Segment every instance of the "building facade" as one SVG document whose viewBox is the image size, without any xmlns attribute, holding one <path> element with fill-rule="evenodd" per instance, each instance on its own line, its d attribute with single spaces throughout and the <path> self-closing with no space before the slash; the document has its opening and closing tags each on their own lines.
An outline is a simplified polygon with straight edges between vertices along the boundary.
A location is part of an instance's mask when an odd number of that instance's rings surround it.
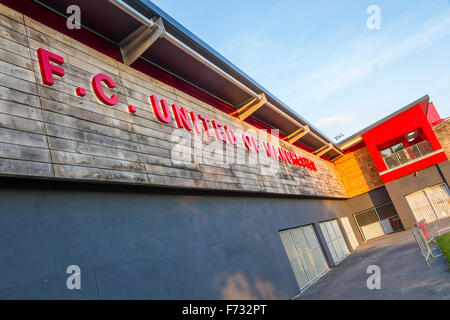
<svg viewBox="0 0 450 320">
<path fill-rule="evenodd" d="M 426 96 L 337 145 L 328 140 L 321 132 L 149 1 L 72 1 L 82 9 L 81 28 L 69 28 L 66 11 L 70 4 L 63 1 L 17 1 L 1 0 L 0 5 L 0 249 L 0 298 L 163 299 L 290 299 L 342 260 L 363 242 L 389 233 L 411 228 L 419 218 L 431 219 L 423 213 L 434 209 L 441 220 L 448 215 L 449 141 L 449 122 L 442 119 Z M 68 289 L 69 266 L 76 266 L 80 269 L 81 289 Z M 430 208 L 415 206 L 424 197 L 431 200 Z"/>
<path fill-rule="evenodd" d="M 345 154 L 334 162 L 349 197 L 349 203 L 356 215 L 357 224 L 365 240 L 391 233 L 398 229 L 410 229 L 417 222 L 424 219 L 430 224 L 438 220 L 440 224 L 449 225 L 448 184 L 450 170 L 448 158 L 449 122 L 440 117 L 433 103 L 425 96 L 375 123 L 341 142 L 340 146 Z"/>
</svg>

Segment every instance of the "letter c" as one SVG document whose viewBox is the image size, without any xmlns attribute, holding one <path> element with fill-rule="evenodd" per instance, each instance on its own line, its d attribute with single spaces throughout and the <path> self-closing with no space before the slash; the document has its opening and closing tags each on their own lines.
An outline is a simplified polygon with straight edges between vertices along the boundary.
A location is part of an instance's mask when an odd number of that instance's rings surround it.
<svg viewBox="0 0 450 320">
<path fill-rule="evenodd" d="M 99 73 L 92 79 L 92 83 L 93 89 L 98 99 L 102 102 L 107 105 L 112 106 L 118 103 L 119 99 L 116 95 L 111 95 L 113 96 L 109 97 L 104 93 L 102 86 L 102 81 L 106 84 L 108 88 L 112 89 L 116 87 L 116 86 L 112 79 L 106 75 L 101 73 Z"/>
</svg>

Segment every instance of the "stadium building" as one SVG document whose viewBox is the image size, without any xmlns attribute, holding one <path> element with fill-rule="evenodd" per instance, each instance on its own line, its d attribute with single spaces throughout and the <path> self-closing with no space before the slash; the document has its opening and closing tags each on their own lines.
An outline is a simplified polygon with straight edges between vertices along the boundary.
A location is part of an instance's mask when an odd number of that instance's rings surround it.
<svg viewBox="0 0 450 320">
<path fill-rule="evenodd" d="M 441 118 L 428 96 L 422 97 L 336 145 L 306 120 L 148 0 L 66 0 L 0 0 L 0 298 L 117 299 L 285 299 L 293 297 L 340 262 L 361 244 L 372 239 L 412 228 L 417 221 L 440 222 L 449 218 L 450 140 L 450 121 Z M 81 10 L 81 28 L 68 28 L 67 7 L 77 5 Z M 66 282 L 74 265 L 80 270 L 81 288 L 70 290 Z"/>
</svg>

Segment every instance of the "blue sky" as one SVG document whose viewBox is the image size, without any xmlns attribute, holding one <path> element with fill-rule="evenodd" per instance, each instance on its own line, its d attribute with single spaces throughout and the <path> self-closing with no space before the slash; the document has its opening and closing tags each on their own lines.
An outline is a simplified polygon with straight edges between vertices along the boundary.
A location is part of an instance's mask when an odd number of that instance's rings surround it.
<svg viewBox="0 0 450 320">
<path fill-rule="evenodd" d="M 342 0 L 326 1 L 276 0 L 151 0 L 157 5 L 310 122 L 332 139 L 339 133 L 348 136 L 428 93 L 443 118 L 450 116 L 450 0 L 417 1 L 407 0 L 386 1 Z M 369 30 L 365 24 L 370 15 L 365 12 L 369 5 L 378 5 L 381 10 L 381 30 Z"/>
</svg>

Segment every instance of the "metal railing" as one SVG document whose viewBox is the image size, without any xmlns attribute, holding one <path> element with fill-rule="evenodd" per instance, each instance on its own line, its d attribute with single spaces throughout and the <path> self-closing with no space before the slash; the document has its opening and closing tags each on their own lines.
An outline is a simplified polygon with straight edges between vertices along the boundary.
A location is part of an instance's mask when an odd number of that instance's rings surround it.
<svg viewBox="0 0 450 320">
<path fill-rule="evenodd" d="M 421 220 L 413 229 L 412 227 L 412 232 L 422 254 L 424 258 L 427 265 L 428 269 L 432 269 L 429 261 L 432 258 L 439 257 L 443 255 L 433 236 L 431 234 L 424 220 Z M 433 253 L 433 249 L 438 252 L 435 254 Z"/>
<path fill-rule="evenodd" d="M 427 140 L 418 143 L 409 147 L 403 149 L 394 153 L 390 156 L 382 156 L 388 168 L 391 169 L 397 167 L 406 163 L 422 157 L 433 152 L 432 148 Z"/>
</svg>

